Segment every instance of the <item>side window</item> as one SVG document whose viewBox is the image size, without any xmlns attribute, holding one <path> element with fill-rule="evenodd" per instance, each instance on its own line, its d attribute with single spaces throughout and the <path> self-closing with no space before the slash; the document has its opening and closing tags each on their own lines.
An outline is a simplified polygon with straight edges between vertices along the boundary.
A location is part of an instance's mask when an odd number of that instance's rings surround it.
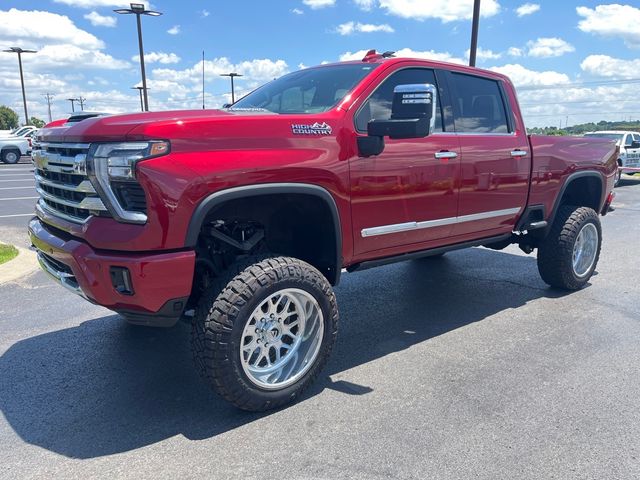
<svg viewBox="0 0 640 480">
<path fill-rule="evenodd" d="M 397 85 L 408 84 L 420 84 L 429 83 L 437 86 L 435 76 L 433 70 L 421 68 L 413 68 L 400 70 L 394 73 L 380 85 L 360 108 L 356 115 L 355 120 L 356 130 L 360 132 L 366 132 L 368 122 L 373 119 L 389 119 L 391 115 L 391 109 L 393 97 L 393 90 Z M 443 132 L 440 96 L 438 95 L 436 109 L 435 132 Z"/>
<path fill-rule="evenodd" d="M 496 81 L 479 77 L 456 73 L 452 73 L 451 77 L 454 84 L 457 97 L 453 99 L 455 128 L 457 133 L 508 133 L 509 131 L 505 106 L 500 89 Z"/>
<path fill-rule="evenodd" d="M 633 134 L 633 141 L 638 142 L 640 142 L 640 135 L 636 134 Z"/>
<path fill-rule="evenodd" d="M 631 134 L 627 134 L 625 138 L 624 146 L 631 146 L 632 144 L 633 139 Z"/>
</svg>

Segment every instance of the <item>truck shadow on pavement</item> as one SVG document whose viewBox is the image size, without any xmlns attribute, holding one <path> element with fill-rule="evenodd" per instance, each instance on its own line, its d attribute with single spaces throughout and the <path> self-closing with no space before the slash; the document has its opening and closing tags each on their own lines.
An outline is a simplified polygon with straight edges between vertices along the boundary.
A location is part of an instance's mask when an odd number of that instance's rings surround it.
<svg viewBox="0 0 640 480">
<path fill-rule="evenodd" d="M 271 414 L 252 414 L 236 410 L 214 394 L 200 381 L 193 367 L 189 347 L 189 327 L 183 323 L 167 330 L 130 327 L 114 314 L 86 322 L 78 326 L 25 339 L 14 344 L 0 358 L 0 407 L 8 423 L 24 441 L 71 458 L 93 458 L 137 449 L 181 434 L 192 440 L 209 438 Z M 413 261 L 343 276 L 342 283 L 336 290 L 341 313 L 341 323 L 338 343 L 327 369 L 304 398 L 316 395 L 328 387 L 350 395 L 365 395 L 372 390 L 367 386 L 332 380 L 330 376 L 377 359 L 508 309 L 516 308 L 541 297 L 559 297 L 561 293 L 548 288 L 539 278 L 534 258 L 480 249 L 452 252 L 441 259 Z M 305 408 L 303 403 L 289 408 Z"/>
</svg>

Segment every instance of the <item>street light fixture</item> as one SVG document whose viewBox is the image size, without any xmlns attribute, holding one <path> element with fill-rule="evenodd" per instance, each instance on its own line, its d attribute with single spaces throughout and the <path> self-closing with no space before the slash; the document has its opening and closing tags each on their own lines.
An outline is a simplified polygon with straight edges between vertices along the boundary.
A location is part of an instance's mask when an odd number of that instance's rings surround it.
<svg viewBox="0 0 640 480">
<path fill-rule="evenodd" d="M 481 0 L 474 0 L 474 4 L 472 26 L 472 32 L 470 49 L 469 62 L 469 66 L 475 67 L 476 63 L 477 43 L 479 25 L 480 9 L 480 4 Z"/>
<path fill-rule="evenodd" d="M 21 55 L 24 53 L 38 53 L 34 50 L 27 50 L 17 47 L 11 47 L 8 49 L 2 51 L 4 52 L 13 53 L 17 53 L 18 57 L 20 75 L 22 92 L 24 110 L 25 118 L 25 124 L 27 125 L 30 123 L 27 108 L 26 96 L 25 91 L 23 71 L 22 64 Z"/>
<path fill-rule="evenodd" d="M 234 77 L 240 77 L 244 76 L 235 72 L 229 72 L 231 73 L 224 74 L 220 74 L 220 76 L 226 77 L 230 77 L 231 81 L 231 84 L 232 104 L 235 103 L 234 81 Z"/>
<path fill-rule="evenodd" d="M 144 87 L 140 86 L 133 86 L 135 87 L 131 87 L 131 89 L 134 89 L 139 91 L 140 99 L 140 101 L 141 111 L 145 112 L 144 111 L 143 98 L 143 93 Z M 147 90 L 149 89 L 148 87 Z"/>
<path fill-rule="evenodd" d="M 144 4 L 134 3 L 130 4 L 131 9 L 115 9 L 114 12 L 120 14 L 136 14 L 139 49 L 140 62 L 142 81 L 142 90 L 144 97 L 144 111 L 148 111 L 148 99 L 146 81 L 142 35 L 141 18 L 140 20 L 140 15 L 157 16 L 163 15 L 159 12 L 150 10 L 146 10 Z"/>
</svg>

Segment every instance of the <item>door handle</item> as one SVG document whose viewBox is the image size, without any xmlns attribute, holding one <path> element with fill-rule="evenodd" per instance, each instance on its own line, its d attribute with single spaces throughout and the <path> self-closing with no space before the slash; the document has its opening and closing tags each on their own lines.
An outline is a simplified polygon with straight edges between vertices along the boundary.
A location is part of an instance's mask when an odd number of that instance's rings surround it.
<svg viewBox="0 0 640 480">
<path fill-rule="evenodd" d="M 511 156 L 516 158 L 519 157 L 523 157 L 527 155 L 527 151 L 518 149 L 516 150 L 512 150 L 510 154 L 511 154 Z"/>
<path fill-rule="evenodd" d="M 458 157 L 456 152 L 446 151 L 439 151 L 441 152 L 436 152 L 434 155 L 436 159 L 450 159 Z"/>
</svg>

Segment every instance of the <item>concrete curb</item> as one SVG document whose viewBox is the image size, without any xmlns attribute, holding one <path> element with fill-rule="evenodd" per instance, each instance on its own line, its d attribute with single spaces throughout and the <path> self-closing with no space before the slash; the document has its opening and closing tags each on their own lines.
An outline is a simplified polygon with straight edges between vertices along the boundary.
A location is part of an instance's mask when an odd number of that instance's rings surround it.
<svg viewBox="0 0 640 480">
<path fill-rule="evenodd" d="M 37 261 L 35 252 L 21 247 L 16 246 L 19 253 L 15 258 L 4 264 L 0 265 L 0 286 L 13 281 L 17 280 L 22 277 L 39 269 L 39 265 Z"/>
</svg>

